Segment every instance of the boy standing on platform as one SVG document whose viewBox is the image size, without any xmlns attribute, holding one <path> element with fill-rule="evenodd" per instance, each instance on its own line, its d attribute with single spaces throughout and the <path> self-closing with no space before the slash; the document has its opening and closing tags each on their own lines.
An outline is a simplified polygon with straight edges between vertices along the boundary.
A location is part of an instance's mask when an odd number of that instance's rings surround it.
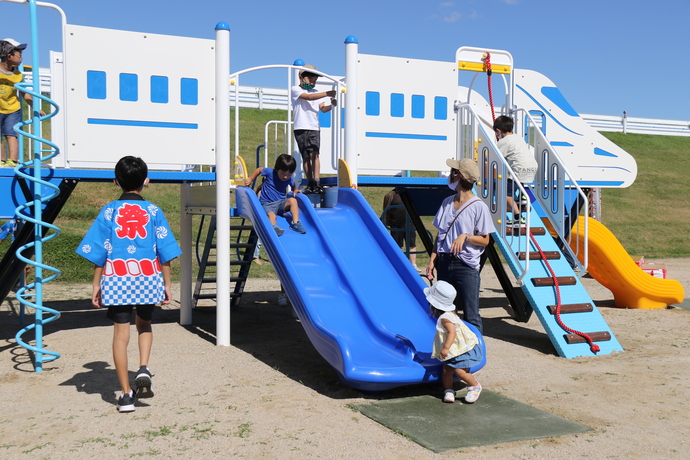
<svg viewBox="0 0 690 460">
<path fill-rule="evenodd" d="M 317 74 L 304 70 L 300 72 L 299 84 L 291 88 L 294 118 L 293 122 L 295 139 L 302 157 L 303 166 L 308 183 L 304 191 L 306 193 L 322 193 L 323 189 L 320 184 L 320 136 L 319 111 L 326 113 L 338 104 L 335 98 L 336 91 L 317 92 L 314 88 L 318 78 Z M 313 65 L 304 65 L 308 69 L 317 70 Z"/>
</svg>

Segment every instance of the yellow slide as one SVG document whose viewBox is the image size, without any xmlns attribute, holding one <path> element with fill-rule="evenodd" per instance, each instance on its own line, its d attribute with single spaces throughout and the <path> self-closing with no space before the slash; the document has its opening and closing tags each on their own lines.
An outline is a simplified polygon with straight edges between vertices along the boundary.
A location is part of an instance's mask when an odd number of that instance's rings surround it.
<svg viewBox="0 0 690 460">
<path fill-rule="evenodd" d="M 588 272 L 600 283 L 614 293 L 615 306 L 623 308 L 656 309 L 683 302 L 684 298 L 684 287 L 676 280 L 656 278 L 643 271 L 638 267 L 618 240 L 604 225 L 592 218 L 588 218 L 589 234 L 589 263 Z M 583 243 L 584 221 L 582 217 L 578 220 L 576 233 L 580 239 L 579 243 L 581 248 Z M 571 246 L 575 246 L 575 241 L 571 241 Z"/>
</svg>

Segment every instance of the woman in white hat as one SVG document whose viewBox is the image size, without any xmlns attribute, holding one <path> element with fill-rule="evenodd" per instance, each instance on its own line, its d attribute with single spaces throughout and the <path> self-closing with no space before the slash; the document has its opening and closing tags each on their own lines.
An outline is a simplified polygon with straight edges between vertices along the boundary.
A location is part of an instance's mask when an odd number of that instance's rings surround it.
<svg viewBox="0 0 690 460">
<path fill-rule="evenodd" d="M 458 193 L 445 199 L 436 214 L 433 224 L 438 230 L 430 260 L 426 270 L 427 277 L 433 280 L 433 269 L 437 269 L 437 279 L 449 282 L 458 293 L 455 303 L 458 310 L 463 310 L 463 319 L 474 326 L 483 334 L 482 320 L 479 313 L 480 269 L 480 258 L 490 240 L 489 235 L 495 230 L 489 209 L 485 203 L 473 193 L 472 188 L 480 176 L 479 168 L 473 160 L 469 159 L 454 160 L 450 159 L 446 163 L 451 168 L 448 187 Z"/>
<path fill-rule="evenodd" d="M 455 374 L 468 385 L 465 402 L 472 403 L 478 399 L 483 388 L 468 369 L 481 363 L 483 358 L 483 351 L 476 336 L 458 316 L 455 312 L 454 300 L 456 296 L 456 290 L 448 282 L 440 281 L 434 285 L 424 290 L 432 314 L 437 320 L 432 356 L 444 362 L 442 378 L 444 389 L 443 403 L 453 403 L 455 399 L 455 393 L 453 389 L 453 375 Z"/>
</svg>

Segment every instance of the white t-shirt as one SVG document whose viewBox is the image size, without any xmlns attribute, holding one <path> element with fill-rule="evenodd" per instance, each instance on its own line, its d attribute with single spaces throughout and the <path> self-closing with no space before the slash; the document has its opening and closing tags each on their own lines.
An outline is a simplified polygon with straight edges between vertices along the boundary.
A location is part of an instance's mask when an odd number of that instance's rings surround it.
<svg viewBox="0 0 690 460">
<path fill-rule="evenodd" d="M 315 93 L 320 92 L 315 89 L 306 90 L 297 85 L 291 88 L 291 94 L 293 106 L 293 126 L 295 130 L 320 130 L 319 120 L 320 104 L 323 103 L 325 98 L 314 100 L 308 100 L 298 97 L 303 93 Z"/>
<path fill-rule="evenodd" d="M 490 212 L 486 204 L 475 196 L 456 212 L 454 208 L 454 200 L 456 195 L 451 195 L 443 201 L 433 221 L 433 225 L 438 229 L 437 253 L 450 253 L 450 247 L 455 239 L 460 235 L 466 233 L 472 235 L 487 235 L 495 231 Z M 478 269 L 481 255 L 486 247 L 472 244 L 466 242 L 459 255 L 463 262 L 473 268 Z M 461 215 L 453 221 L 459 211 Z M 449 230 L 451 222 L 453 223 Z"/>
<path fill-rule="evenodd" d="M 497 144 L 499 150 L 506 160 L 517 176 L 517 181 L 524 183 L 528 183 L 532 182 L 537 171 L 538 165 L 534 157 L 529 151 L 527 145 L 519 135 L 515 134 L 510 134 L 499 140 Z"/>
</svg>

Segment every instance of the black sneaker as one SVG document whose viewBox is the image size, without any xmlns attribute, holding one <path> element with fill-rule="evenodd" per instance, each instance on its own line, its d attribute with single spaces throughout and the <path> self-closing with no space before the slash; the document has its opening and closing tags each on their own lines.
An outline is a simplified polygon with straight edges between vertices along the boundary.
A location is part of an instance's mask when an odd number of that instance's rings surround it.
<svg viewBox="0 0 690 460">
<path fill-rule="evenodd" d="M 303 189 L 303 193 L 308 194 L 314 193 L 313 188 L 311 185 L 308 185 Z"/>
<path fill-rule="evenodd" d="M 130 393 L 121 395 L 118 399 L 117 410 L 121 413 L 131 412 L 135 411 L 135 405 L 134 407 L 135 398 L 134 394 L 131 390 Z"/>
<path fill-rule="evenodd" d="M 146 366 L 141 366 L 136 375 L 135 380 L 136 392 L 136 396 L 138 399 L 151 398 L 154 396 L 154 392 L 152 386 L 151 374 L 149 370 Z"/>
<path fill-rule="evenodd" d="M 321 194 L 324 193 L 324 190 L 322 186 L 321 185 L 317 183 L 312 189 L 314 194 L 315 193 Z"/>
</svg>

